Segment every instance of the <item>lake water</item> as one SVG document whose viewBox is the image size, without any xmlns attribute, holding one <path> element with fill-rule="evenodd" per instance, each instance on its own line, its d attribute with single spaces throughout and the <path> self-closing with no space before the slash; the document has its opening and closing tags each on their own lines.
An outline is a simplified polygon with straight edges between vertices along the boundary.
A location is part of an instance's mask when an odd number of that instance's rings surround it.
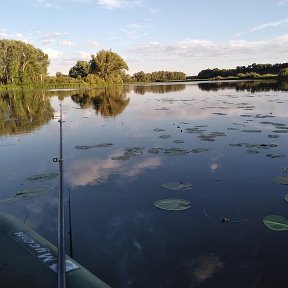
<svg viewBox="0 0 288 288">
<path fill-rule="evenodd" d="M 288 231 L 272 231 L 263 224 L 263 217 L 275 214 L 288 218 L 288 203 L 284 198 L 288 192 L 287 185 L 276 184 L 274 180 L 276 176 L 287 177 L 288 111 L 288 90 L 274 83 L 248 82 L 211 82 L 159 85 L 135 85 L 105 89 L 81 90 L 59 90 L 20 92 L 2 92 L 0 99 L 0 133 L 1 185 L 0 200 L 13 198 L 18 191 L 35 187 L 48 187 L 54 190 L 36 197 L 20 197 L 16 200 L 1 203 L 1 211 L 13 214 L 53 243 L 57 245 L 57 199 L 59 187 L 59 177 L 40 182 L 26 180 L 30 176 L 45 173 L 58 172 L 58 164 L 51 160 L 59 156 L 59 102 L 63 105 L 64 188 L 66 201 L 67 253 L 72 253 L 73 258 L 111 286 L 119 288 L 219 287 L 223 288 L 268 287 L 287 287 L 288 255 Z M 169 211 L 160 209 L 154 205 L 155 201 L 171 198 L 188 200 L 191 208 L 180 211 Z M 172 190 L 162 186 L 174 181 L 184 189 Z M 67 213 L 70 199 L 71 219 Z M 73 228 L 69 238 L 69 220 Z"/>
</svg>

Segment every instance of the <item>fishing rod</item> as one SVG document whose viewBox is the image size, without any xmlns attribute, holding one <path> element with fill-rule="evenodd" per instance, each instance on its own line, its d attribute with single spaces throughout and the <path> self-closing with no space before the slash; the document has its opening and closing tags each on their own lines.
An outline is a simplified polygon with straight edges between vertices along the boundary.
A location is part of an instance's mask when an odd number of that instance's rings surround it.
<svg viewBox="0 0 288 288">
<path fill-rule="evenodd" d="M 66 288 L 66 279 L 65 275 L 66 271 L 65 254 L 65 232 L 64 209 L 64 204 L 63 181 L 63 140 L 62 126 L 63 122 L 62 117 L 62 105 L 60 102 L 60 118 L 58 121 L 60 125 L 60 150 L 59 159 L 54 157 L 53 162 L 59 162 L 60 186 L 59 190 L 58 215 L 58 262 L 57 266 L 58 278 L 58 288 Z"/>
</svg>

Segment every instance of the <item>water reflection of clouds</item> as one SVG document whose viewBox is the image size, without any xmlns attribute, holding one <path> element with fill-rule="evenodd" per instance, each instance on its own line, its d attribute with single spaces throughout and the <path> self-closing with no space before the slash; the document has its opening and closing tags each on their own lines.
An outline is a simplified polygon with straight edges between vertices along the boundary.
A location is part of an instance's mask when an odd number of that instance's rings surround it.
<svg viewBox="0 0 288 288">
<path fill-rule="evenodd" d="M 100 159 L 95 157 L 87 159 L 80 159 L 76 160 L 69 166 L 69 170 L 67 169 L 65 176 L 70 185 L 75 186 L 95 185 L 100 181 L 107 180 L 111 174 L 117 174 L 130 177 L 135 177 L 142 173 L 148 169 L 154 169 L 162 165 L 160 158 L 150 158 L 143 160 L 138 160 L 137 162 L 128 160 L 113 160 L 110 158 L 117 155 L 110 155 L 108 159 Z"/>
<path fill-rule="evenodd" d="M 224 96 L 219 103 L 219 96 L 215 95 L 215 98 L 217 97 L 218 101 L 213 98 L 205 99 L 200 98 L 195 101 L 183 101 L 175 100 L 168 104 L 164 102 L 156 103 L 153 100 L 149 103 L 143 103 L 143 105 L 137 105 L 134 109 L 129 111 L 131 117 L 138 119 L 149 120 L 162 120 L 168 118 L 176 118 L 189 121 L 190 120 L 202 120 L 214 117 L 213 112 L 223 112 L 229 116 L 239 116 L 243 114 L 248 113 L 255 116 L 260 113 L 269 115 L 274 115 L 278 117 L 287 117 L 286 105 L 279 103 L 273 103 L 269 102 L 267 97 L 263 98 L 241 98 L 237 102 L 229 104 L 225 103 L 228 100 Z M 254 104 L 255 108 L 251 110 L 245 110 L 245 107 L 241 108 L 237 107 L 242 103 L 237 103 L 242 100 L 245 102 L 249 102 L 249 106 Z M 160 110 L 157 109 L 165 106 L 170 110 Z"/>
<path fill-rule="evenodd" d="M 195 261 L 192 272 L 194 280 L 195 283 L 191 285 L 191 287 L 195 287 L 199 285 L 202 282 L 214 276 L 214 274 L 218 272 L 223 266 L 224 265 L 220 258 L 216 255 L 212 253 L 208 254 L 207 254 L 199 256 Z"/>
<path fill-rule="evenodd" d="M 213 253 L 204 253 L 206 254 L 202 254 L 195 258 L 190 259 L 187 263 L 186 260 L 183 264 L 190 280 L 189 287 L 193 288 L 205 286 L 205 281 L 213 277 L 223 268 L 224 264 L 220 257 Z"/>
</svg>

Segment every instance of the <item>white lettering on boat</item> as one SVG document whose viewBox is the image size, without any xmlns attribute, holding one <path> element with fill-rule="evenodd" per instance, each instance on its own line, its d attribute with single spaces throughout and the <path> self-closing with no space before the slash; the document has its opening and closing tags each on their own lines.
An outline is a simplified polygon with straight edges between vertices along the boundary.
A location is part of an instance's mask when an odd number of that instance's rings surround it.
<svg viewBox="0 0 288 288">
<path fill-rule="evenodd" d="M 8 233 L 10 237 L 23 247 L 41 262 L 53 271 L 57 273 L 57 257 L 56 252 L 50 249 L 44 244 L 39 241 L 27 232 L 19 231 L 12 231 Z M 77 269 L 80 267 L 74 263 L 70 260 L 65 260 L 66 266 L 66 272 Z"/>
</svg>

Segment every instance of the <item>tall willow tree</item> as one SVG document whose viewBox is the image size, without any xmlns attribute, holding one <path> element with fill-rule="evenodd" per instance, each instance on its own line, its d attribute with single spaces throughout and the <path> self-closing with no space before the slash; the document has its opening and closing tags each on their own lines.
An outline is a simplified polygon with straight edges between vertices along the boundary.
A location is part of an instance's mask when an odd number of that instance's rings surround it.
<svg viewBox="0 0 288 288">
<path fill-rule="evenodd" d="M 107 82 L 111 81 L 112 82 L 117 82 L 117 81 L 119 77 L 120 80 L 124 70 L 128 70 L 128 66 L 124 59 L 116 53 L 111 51 L 112 50 L 101 50 L 95 55 L 91 55 L 90 66 L 90 72 L 97 75 L 102 79 Z"/>
<path fill-rule="evenodd" d="M 43 82 L 43 77 L 47 75 L 47 71 L 49 64 L 49 60 L 48 55 L 41 50 L 36 48 L 30 44 L 28 44 L 22 41 L 12 40 L 0 40 L 0 84 L 26 84 L 38 82 Z"/>
</svg>

